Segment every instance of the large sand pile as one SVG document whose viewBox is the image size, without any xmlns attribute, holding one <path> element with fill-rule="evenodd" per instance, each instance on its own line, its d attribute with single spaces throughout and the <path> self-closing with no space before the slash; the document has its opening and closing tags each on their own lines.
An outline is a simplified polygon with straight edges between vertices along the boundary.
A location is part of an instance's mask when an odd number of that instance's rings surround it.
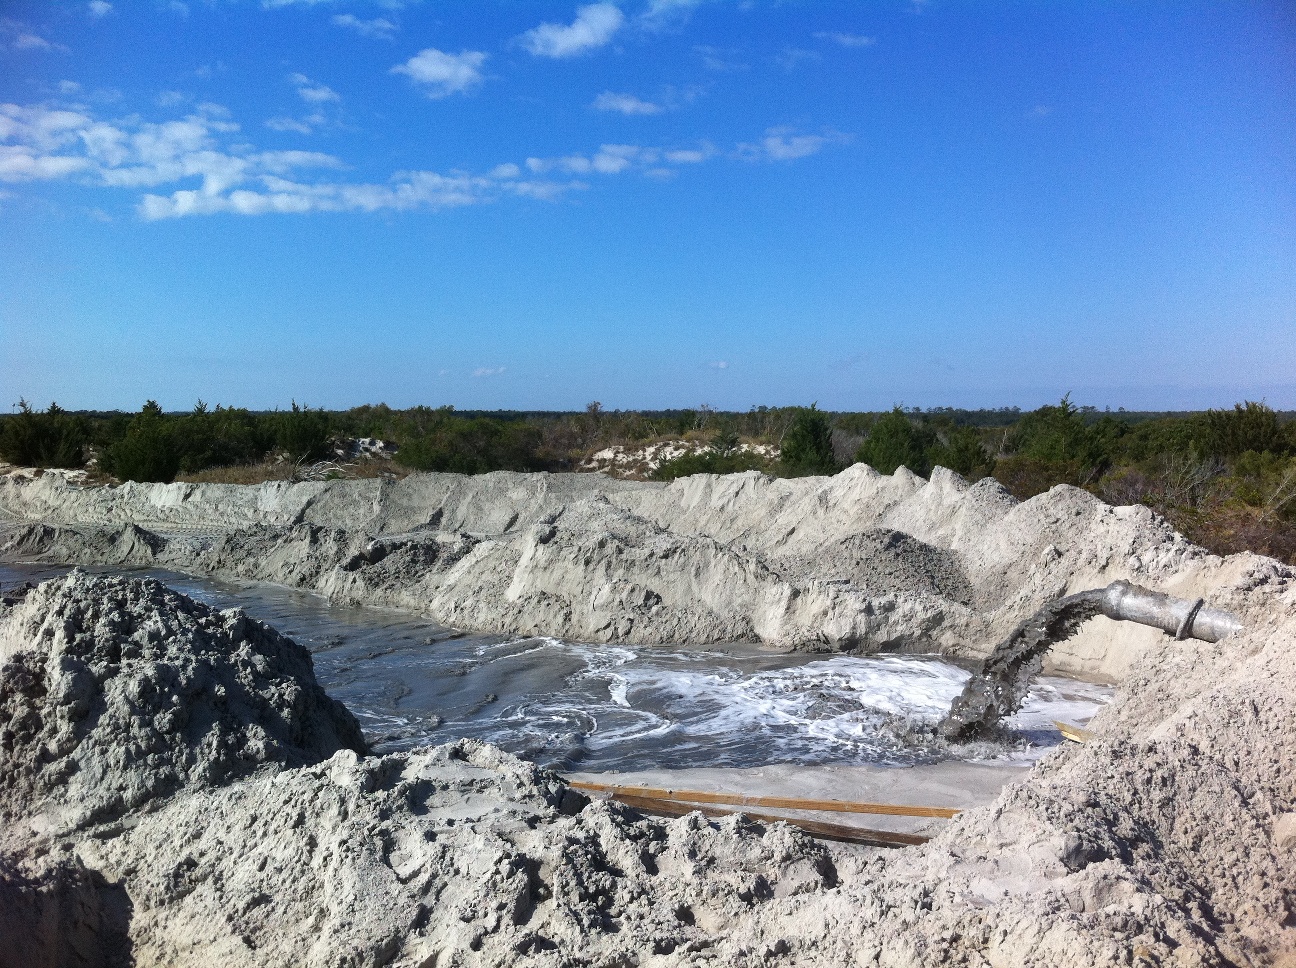
<svg viewBox="0 0 1296 968">
<path fill-rule="evenodd" d="M 612 480 L 601 476 L 496 473 L 474 477 L 445 474 L 414 475 L 400 482 L 368 480 L 254 486 L 178 484 L 83 488 L 54 475 L 0 482 L 1 554 L 93 564 L 156 565 L 232 578 L 271 581 L 315 590 L 340 603 L 389 605 L 418 611 L 450 626 L 501 633 L 546 634 L 580 641 L 673 642 L 763 641 L 776 646 L 828 650 L 938 649 L 952 655 L 979 656 L 1035 609 L 1061 595 L 1126 579 L 1187 598 L 1210 595 L 1250 566 L 1245 557 L 1224 562 L 1185 541 L 1145 508 L 1113 508 L 1074 488 L 1062 487 L 1020 504 L 991 479 L 972 485 L 939 467 L 928 482 L 902 469 L 888 477 L 859 464 L 831 478 L 773 479 L 754 472 L 727 476 L 701 475 L 666 484 Z M 1098 619 L 1052 654 L 1050 669 L 1115 681 L 1160 633 Z"/>
<path fill-rule="evenodd" d="M 473 741 L 381 758 L 358 756 L 352 721 L 320 694 L 308 659 L 290 642 L 236 612 L 217 613 L 148 581 L 74 575 L 41 585 L 16 605 L 0 607 L 0 775 L 19 777 L 0 791 L 0 965 L 101 965 L 608 965 L 1243 965 L 1290 964 L 1296 949 L 1296 593 L 1290 568 L 1251 559 L 1221 596 L 1249 629 L 1217 645 L 1160 638 L 1139 657 L 1116 699 L 1094 722 L 1095 741 L 1058 751 L 990 805 L 964 814 L 927 846 L 892 852 L 820 844 L 781 824 L 762 826 L 736 818 L 710 825 L 697 815 L 662 823 L 574 795 L 557 777 Z M 105 791 L 130 791 L 102 810 L 67 811 Z"/>
</svg>

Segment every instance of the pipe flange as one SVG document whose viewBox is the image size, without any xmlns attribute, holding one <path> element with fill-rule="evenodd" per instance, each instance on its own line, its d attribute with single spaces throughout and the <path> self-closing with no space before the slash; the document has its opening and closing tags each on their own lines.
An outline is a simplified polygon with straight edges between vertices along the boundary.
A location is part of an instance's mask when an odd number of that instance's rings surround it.
<svg viewBox="0 0 1296 968">
<path fill-rule="evenodd" d="M 1182 641 L 1189 637 L 1192 628 L 1198 613 L 1204 604 L 1204 598 L 1198 598 L 1194 602 L 1179 625 L 1175 635 L 1176 641 Z"/>
</svg>

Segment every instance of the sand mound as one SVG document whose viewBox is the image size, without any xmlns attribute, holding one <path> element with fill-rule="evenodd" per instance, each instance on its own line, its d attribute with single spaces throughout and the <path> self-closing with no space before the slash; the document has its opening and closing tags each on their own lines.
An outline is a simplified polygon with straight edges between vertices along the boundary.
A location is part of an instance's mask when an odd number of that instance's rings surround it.
<svg viewBox="0 0 1296 968">
<path fill-rule="evenodd" d="M 73 575 L 41 586 L 5 612 L 0 627 L 0 816 L 71 829 L 115 817 L 184 786 L 214 786 L 248 774 L 265 765 L 295 766 L 318 761 L 343 748 L 364 751 L 357 721 L 315 683 L 309 652 L 238 610 L 214 611 L 154 582 Z"/>
<path fill-rule="evenodd" d="M 1253 569 L 1228 597 L 1249 631 L 1216 644 L 1158 639 L 1096 722 L 1094 742 L 1057 751 L 992 805 L 963 815 L 926 847 L 890 852 L 818 844 L 782 824 L 761 826 L 736 817 L 713 825 L 695 815 L 663 823 L 575 795 L 554 775 L 472 740 L 405 754 L 362 758 L 349 748 L 353 723 L 321 696 L 306 655 L 292 643 L 234 613 L 212 612 L 152 582 L 72 576 L 45 584 L 0 616 L 0 689 L 9 718 L 3 740 L 3 806 L 17 820 L 0 829 L 0 965 L 680 965 L 1266 965 L 1296 953 L 1296 574 L 1271 562 Z M 178 708 L 132 683 L 207 683 L 187 696 L 188 721 L 172 732 L 157 722 Z M 83 811 L 78 825 L 39 822 L 73 801 L 110 807 Z"/>
</svg>

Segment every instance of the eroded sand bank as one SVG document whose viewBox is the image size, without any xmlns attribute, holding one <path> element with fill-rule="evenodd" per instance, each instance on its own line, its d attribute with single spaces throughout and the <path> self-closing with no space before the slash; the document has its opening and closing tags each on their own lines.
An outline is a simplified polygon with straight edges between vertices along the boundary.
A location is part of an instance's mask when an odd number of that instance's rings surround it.
<svg viewBox="0 0 1296 968">
<path fill-rule="evenodd" d="M 316 591 L 339 603 L 390 605 L 419 612 L 449 626 L 500 633 L 550 635 L 575 641 L 644 643 L 761 641 L 781 648 L 939 651 L 956 656 L 982 656 L 1017 622 L 1060 595 L 1126 578 L 1183 597 L 1211 596 L 1249 566 L 1246 557 L 1222 561 L 1185 541 L 1144 507 L 1115 508 L 1068 486 L 1019 504 L 992 479 L 972 485 L 939 467 L 928 482 L 902 469 L 889 477 L 860 464 L 831 478 L 773 479 L 760 474 L 700 475 L 665 485 L 579 474 L 414 475 L 400 482 L 371 480 L 246 486 L 180 484 L 82 488 L 56 475 L 0 481 L 1 555 L 98 564 L 153 565 L 230 578 L 277 582 Z M 1049 669 L 1105 681 L 1117 681 L 1160 633 L 1099 618 L 1051 655 Z"/>
</svg>

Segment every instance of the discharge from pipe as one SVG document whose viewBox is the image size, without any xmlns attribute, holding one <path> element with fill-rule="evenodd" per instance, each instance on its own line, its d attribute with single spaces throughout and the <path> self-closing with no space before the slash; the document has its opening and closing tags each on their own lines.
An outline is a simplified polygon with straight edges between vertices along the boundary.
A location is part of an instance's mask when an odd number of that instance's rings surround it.
<svg viewBox="0 0 1296 968">
<path fill-rule="evenodd" d="M 956 700 L 938 730 L 949 741 L 966 741 L 991 735 L 1002 719 L 1016 712 L 1025 700 L 1031 679 L 1042 670 L 1044 656 L 1052 646 L 1074 635 L 1085 622 L 1099 614 L 1118 621 L 1131 621 L 1159 629 L 1180 639 L 1193 638 L 1215 643 L 1243 627 L 1232 614 L 1204 606 L 1204 600 L 1180 599 L 1120 580 L 1102 589 L 1087 590 L 1052 602 L 1018 625 L 990 654 Z"/>
</svg>

